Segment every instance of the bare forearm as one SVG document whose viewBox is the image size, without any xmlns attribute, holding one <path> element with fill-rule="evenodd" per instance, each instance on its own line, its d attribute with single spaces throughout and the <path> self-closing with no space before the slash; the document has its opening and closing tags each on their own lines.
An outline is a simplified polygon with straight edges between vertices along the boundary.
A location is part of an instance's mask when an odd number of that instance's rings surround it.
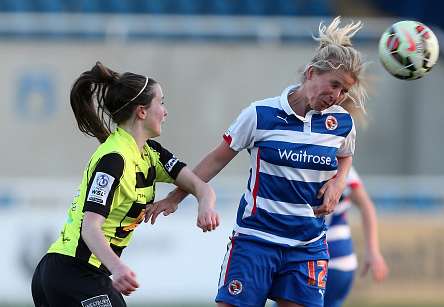
<svg viewBox="0 0 444 307">
<path fill-rule="evenodd" d="M 349 173 L 352 163 L 352 157 L 350 156 L 346 157 L 338 157 L 338 169 L 336 174 L 336 178 L 343 180 L 345 182 Z"/>
<path fill-rule="evenodd" d="M 372 253 L 377 252 L 379 253 L 379 248 L 378 231 L 376 211 L 374 207 L 373 203 L 363 187 L 359 187 L 354 189 L 351 195 L 351 199 L 354 204 L 360 209 L 366 247 L 367 251 Z"/>
<path fill-rule="evenodd" d="M 101 228 L 94 227 L 92 224 L 82 228 L 82 237 L 86 244 L 91 251 L 103 264 L 111 273 L 119 266 L 124 264 L 111 248 L 101 230 Z"/>
<path fill-rule="evenodd" d="M 222 141 L 216 148 L 205 156 L 196 166 L 193 170 L 193 173 L 203 181 L 207 183 L 219 173 L 237 154 L 237 152 L 231 149 L 225 141 Z M 169 195 L 174 202 L 179 203 L 190 193 L 181 187 L 178 187 L 181 189 L 176 189 Z"/>
</svg>

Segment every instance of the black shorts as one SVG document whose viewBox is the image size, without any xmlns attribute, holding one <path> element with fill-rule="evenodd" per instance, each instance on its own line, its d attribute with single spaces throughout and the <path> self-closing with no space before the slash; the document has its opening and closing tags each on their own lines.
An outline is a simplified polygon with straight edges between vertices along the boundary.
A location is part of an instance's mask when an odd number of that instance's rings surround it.
<svg viewBox="0 0 444 307">
<path fill-rule="evenodd" d="M 87 307 L 91 306 L 98 307 L 127 307 L 122 295 L 113 287 L 111 278 L 104 272 L 87 263 L 69 256 L 53 253 L 49 253 L 44 256 L 36 268 L 32 281 L 32 296 L 36 307 Z"/>
</svg>

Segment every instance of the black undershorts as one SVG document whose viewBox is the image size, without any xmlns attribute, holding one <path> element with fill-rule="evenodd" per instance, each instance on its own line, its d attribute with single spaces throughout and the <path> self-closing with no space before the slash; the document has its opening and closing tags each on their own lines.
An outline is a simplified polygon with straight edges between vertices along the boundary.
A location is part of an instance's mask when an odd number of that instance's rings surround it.
<svg viewBox="0 0 444 307">
<path fill-rule="evenodd" d="M 103 271 L 83 261 L 69 256 L 53 253 L 48 253 L 42 258 L 35 271 L 32 281 L 32 296 L 36 307 L 127 307 L 122 295 L 113 287 L 111 278 Z"/>
</svg>

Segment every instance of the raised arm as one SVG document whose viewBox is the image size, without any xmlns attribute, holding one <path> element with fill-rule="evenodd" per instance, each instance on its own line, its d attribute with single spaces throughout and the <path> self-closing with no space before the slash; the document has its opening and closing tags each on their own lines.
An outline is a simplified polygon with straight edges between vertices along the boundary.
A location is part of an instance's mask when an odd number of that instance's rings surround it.
<svg viewBox="0 0 444 307">
<path fill-rule="evenodd" d="M 228 143 L 223 139 L 220 144 L 200 161 L 193 170 L 193 173 L 204 182 L 209 182 L 214 177 L 236 156 L 238 152 L 229 147 Z M 165 199 L 155 203 L 147 209 L 145 217 L 145 222 L 148 222 L 151 218 L 151 224 L 154 224 L 158 215 L 163 212 L 164 217 L 176 211 L 178 207 L 178 205 L 190 192 L 182 188 L 180 178 L 178 183 L 176 179 L 176 184 L 179 188 L 174 189 Z M 200 203 L 199 205 L 199 211 L 201 208 Z M 179 176 L 181 176 L 182 170 Z"/>
</svg>

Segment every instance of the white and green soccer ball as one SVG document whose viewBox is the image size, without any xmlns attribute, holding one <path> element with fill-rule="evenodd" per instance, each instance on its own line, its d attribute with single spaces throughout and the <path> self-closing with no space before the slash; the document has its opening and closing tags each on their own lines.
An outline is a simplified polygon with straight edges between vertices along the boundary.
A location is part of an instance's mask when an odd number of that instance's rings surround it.
<svg viewBox="0 0 444 307">
<path fill-rule="evenodd" d="M 404 80 L 414 80 L 422 77 L 430 71 L 437 61 L 439 54 L 439 46 L 437 38 L 430 28 L 420 22 L 403 20 L 392 25 L 382 34 L 379 43 L 379 56 L 382 64 L 389 73 L 397 78 Z"/>
</svg>

